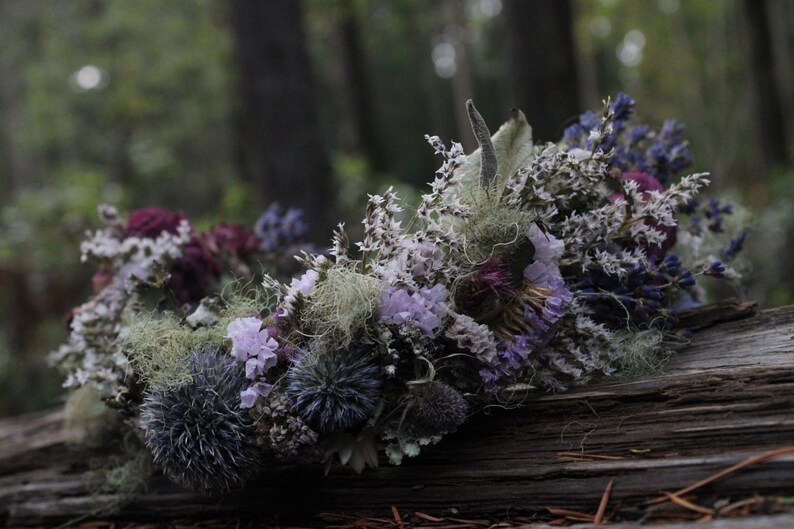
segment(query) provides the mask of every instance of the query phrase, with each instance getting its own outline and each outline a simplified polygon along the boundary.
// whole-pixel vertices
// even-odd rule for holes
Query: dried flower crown
[[[607,101],[600,117],[588,112],[566,131],[562,144],[534,145],[527,120],[518,110],[493,136],[471,101],[467,106],[479,149],[467,156],[458,143],[447,148],[437,136],[426,138],[444,162],[411,216],[392,190],[368,198],[362,241],[353,249],[341,224],[327,253],[302,254],[303,273],[286,283],[265,274],[264,292],[253,300],[241,295],[202,305],[189,317],[135,315],[123,344],[109,355],[72,340],[57,357],[64,365],[81,358],[68,383],[112,381],[143,386],[139,425],[156,463],[181,484],[204,491],[241,485],[254,474],[251,446],[282,461],[307,463],[338,460],[358,470],[377,465],[380,447],[394,465],[419,453],[421,446],[433,443],[509,391],[532,389],[557,391],[638,366],[653,365],[675,335],[676,307],[699,299],[698,277],[739,277],[727,264],[741,248],[744,234],[718,237],[731,210],[714,198],[703,207],[694,197],[707,182],[703,173],[675,179],[692,161],[680,126],[668,121],[658,133],[645,126],[628,127],[635,103],[622,93],[614,102]],[[180,252],[157,251],[158,244],[182,247],[189,232],[181,230],[149,243],[159,257],[136,273],[121,272],[121,279],[156,277]],[[110,257],[127,254],[119,246],[136,246],[136,241],[110,245],[95,238],[84,250]],[[142,376],[166,364],[160,351],[171,351],[171,379]],[[229,372],[229,362],[237,363],[237,377]],[[688,214],[689,225],[682,224],[680,213]]]

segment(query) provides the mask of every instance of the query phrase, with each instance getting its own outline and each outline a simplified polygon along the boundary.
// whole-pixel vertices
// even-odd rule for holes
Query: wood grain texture
[[[646,501],[664,491],[676,490],[765,451],[794,445],[794,307],[764,311],[748,318],[749,308],[736,305],[693,335],[692,344],[677,354],[658,377],[636,381],[613,381],[559,394],[528,394],[520,407],[508,410],[496,408],[472,418],[460,431],[398,467],[386,466],[359,476],[344,468],[333,469],[327,478],[320,467],[282,467],[270,470],[260,481],[245,490],[222,497],[201,497],[182,490],[157,476],[148,491],[119,507],[119,517],[138,520],[198,519],[223,516],[262,519],[269,522],[309,522],[321,511],[385,517],[394,503],[403,514],[415,511],[441,516],[456,512],[499,517],[522,512],[543,512],[548,506],[594,513],[608,480],[615,480],[610,507],[621,501],[623,515],[640,517]],[[61,431],[62,413],[55,411],[25,418],[0,421],[0,518],[10,525],[57,524],[102,507],[120,505],[114,494],[92,495],[89,468],[103,463],[112,449],[85,451],[66,449]],[[794,496],[794,457],[785,457],[742,470],[696,492],[701,505],[721,499],[741,499],[753,494]],[[561,451],[612,457],[607,460],[558,456]],[[733,525],[728,521],[713,528],[752,528],[757,525]]]

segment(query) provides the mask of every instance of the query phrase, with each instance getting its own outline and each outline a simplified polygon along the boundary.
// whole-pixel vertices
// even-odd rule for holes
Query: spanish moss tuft
[[[204,348],[218,348],[228,343],[227,326],[233,319],[257,314],[266,298],[250,290],[244,291],[236,282],[228,286],[229,291],[213,310],[217,310],[216,314],[207,314],[203,318],[212,325],[197,325],[195,329],[172,313],[142,313],[134,315],[135,319],[122,341],[122,346],[129,358],[131,366],[142,382],[154,391],[175,389],[191,382],[191,375],[188,365],[188,360],[194,351]]]
[[[205,493],[227,490],[240,486],[257,475],[261,465],[260,452],[256,443],[256,432],[248,417],[239,407],[240,393],[248,384],[243,372],[232,358],[218,355],[215,349],[204,349],[191,355],[187,364],[191,381],[176,389],[147,391],[141,410],[141,426],[145,433],[145,443],[152,453],[154,461],[170,479],[190,489]]]
[[[367,321],[376,313],[380,303],[382,288],[381,282],[373,276],[360,273],[345,266],[337,266],[327,271],[327,276],[320,282],[307,300],[306,308],[302,315],[302,324],[319,340],[342,347],[347,347],[366,325]]]
[[[306,353],[297,359],[288,372],[287,392],[294,404],[294,408],[301,418],[315,429],[327,432],[350,430],[362,427],[374,412],[382,392],[383,378],[382,369],[372,349],[367,347],[350,347],[342,350],[323,350]]]
[[[126,336],[122,341],[122,346],[127,353],[132,367],[143,383],[155,390],[174,389],[190,382],[191,376],[188,366],[188,359],[193,351],[205,345],[208,337],[208,330],[204,328],[195,330],[183,324],[171,313],[166,313],[160,316],[151,313],[140,315],[130,327]]]
[[[618,376],[629,379],[646,378],[660,373],[661,367],[672,353],[664,347],[664,332],[654,329],[633,332],[615,332],[615,345],[620,355],[620,365]]]
[[[412,385],[407,396],[408,416],[421,426],[436,432],[447,432],[461,425],[465,420],[469,411],[469,404],[457,390],[440,381],[430,381],[430,382]]]
[[[527,231],[536,219],[536,215],[529,211],[478,198],[473,205],[471,216],[463,227],[464,245],[463,266],[475,267],[484,263],[490,259],[494,258],[502,262],[508,261],[518,250],[527,245]]]

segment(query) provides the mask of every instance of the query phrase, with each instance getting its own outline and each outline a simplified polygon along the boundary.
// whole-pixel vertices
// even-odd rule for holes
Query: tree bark
[[[398,467],[385,466],[356,475],[344,468],[336,468],[325,478],[321,467],[282,467],[270,469],[261,481],[224,497],[203,497],[184,491],[158,476],[147,491],[124,503],[118,494],[91,494],[91,477],[84,471],[107,460],[107,451],[67,450],[61,429],[62,411],[0,421],[0,516],[10,525],[60,523],[103,506],[115,506],[117,518],[165,522],[173,519],[256,518],[273,522],[315,523],[319,512],[382,516],[395,504],[405,516],[417,511],[436,516],[495,515],[545,512],[548,507],[594,512],[609,480],[615,480],[609,508],[621,502],[620,514],[631,520],[647,513],[646,500],[689,485],[755,455],[792,444],[794,430],[794,307],[765,311],[751,318],[749,305],[710,307],[701,323],[709,327],[694,333],[693,344],[673,358],[660,375],[646,380],[609,382],[558,394],[513,395],[522,404],[509,410],[496,409],[471,419],[460,431]],[[754,495],[791,495],[794,455],[745,468],[693,493],[695,503],[710,508],[719,498],[744,499]]]
[[[329,161],[322,142],[309,57],[306,48],[302,17],[302,3],[297,0],[270,0],[266,1],[234,0],[231,4],[231,17],[236,39],[241,101],[239,112],[239,156],[244,177],[257,185],[268,201],[277,201],[286,206],[303,208],[313,242],[324,243],[328,238],[336,216],[336,193]]]
[[[575,44],[572,33],[573,16],[570,0],[505,0],[505,11],[512,97],[515,106],[523,110],[533,130],[533,137],[545,141],[556,141],[561,137],[564,126],[574,118],[581,110],[578,94],[578,78],[576,66]]]

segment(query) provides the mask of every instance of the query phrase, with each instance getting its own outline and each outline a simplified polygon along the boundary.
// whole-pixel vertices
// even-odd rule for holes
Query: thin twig
[[[692,511],[702,514],[709,515],[715,515],[715,510],[700,506],[678,496],[678,495],[670,493],[665,493],[665,496],[673,503],[680,506]]]
[[[559,452],[556,454],[558,458],[588,459],[595,460],[603,460],[607,461],[620,460],[624,460],[627,458],[620,456],[613,456],[605,455],[591,454],[576,452],[571,452],[565,451],[563,452]]]
[[[392,504],[391,508],[394,518],[397,524],[400,529],[405,529],[399,512],[396,506]]]
[[[593,521],[594,525],[600,525],[603,521],[607,506],[610,498],[614,483],[614,480],[610,480],[607,485],[602,496],[600,504],[594,519]]]
[[[738,471],[754,465],[782,457],[794,455],[794,445],[788,447],[771,451],[755,456],[712,475],[694,484],[672,493],[673,495],[678,496],[687,494],[702,487],[710,484]],[[656,505],[670,500],[667,496],[663,496],[652,499],[646,502],[646,505]]]
[[[547,507],[548,513],[558,516],[562,516],[571,520],[580,521],[593,522],[595,516],[585,513],[583,513],[566,509],[552,508]]]

